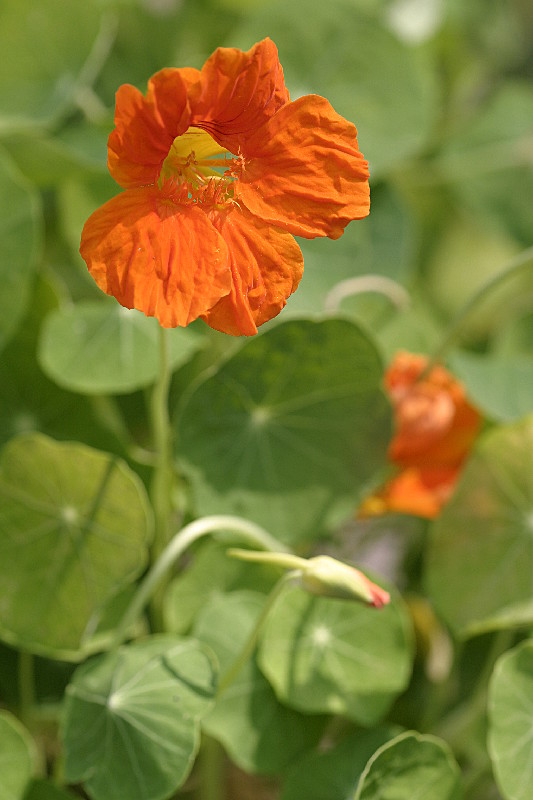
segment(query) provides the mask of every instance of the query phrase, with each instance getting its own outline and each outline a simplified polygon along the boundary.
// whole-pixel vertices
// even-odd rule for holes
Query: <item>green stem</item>
[[[215,739],[203,734],[201,748],[199,754],[198,762],[199,774],[199,784],[197,794],[198,800],[223,800],[226,798],[225,775],[224,765],[225,763],[224,751],[221,745]]]
[[[18,657],[18,679],[19,701],[19,713],[20,719],[26,727],[31,728],[32,713],[35,702],[34,663],[34,656],[28,652],[20,651]]]
[[[461,331],[465,323],[482,302],[501,284],[533,265],[533,246],[523,251],[512,259],[503,269],[479,288],[463,307],[453,321],[443,339],[433,354],[428,365],[424,371],[425,376],[434,365],[442,360],[445,353]]]
[[[152,563],[156,562],[160,554],[167,545],[171,537],[172,491],[173,472],[172,449],[172,438],[169,415],[168,398],[171,377],[168,354],[168,331],[160,326],[159,331],[159,377],[153,389],[151,400],[151,420],[153,443],[155,454],[155,466],[151,490],[151,497],[154,516],[154,539],[152,549]],[[161,629],[161,606],[162,598],[160,594],[153,598],[152,612],[155,629]]]
[[[241,651],[229,669],[224,673],[219,681],[217,695],[217,700],[223,693],[233,682],[242,668],[252,655],[255,649],[260,634],[267,617],[275,602],[282,592],[287,584],[294,578],[295,570],[284,574],[277,582],[272,589],[250,635]]]
[[[191,544],[205,535],[219,531],[231,531],[241,535],[252,544],[268,550],[287,552],[287,548],[259,526],[254,523],[239,517],[220,515],[216,515],[195,520],[184,527],[175,535],[161,553],[140,585],[138,589],[115,631],[113,642],[115,647],[119,645],[127,638],[129,630],[155,592],[159,588],[164,577],[169,573],[176,561]]]
[[[159,349],[159,378],[153,389],[151,408],[151,417],[153,441],[156,457],[155,471],[152,488],[152,496],[154,508],[156,536],[155,546],[160,551],[165,547],[169,539],[172,477],[172,446],[168,402],[170,378],[167,331],[160,326]]]

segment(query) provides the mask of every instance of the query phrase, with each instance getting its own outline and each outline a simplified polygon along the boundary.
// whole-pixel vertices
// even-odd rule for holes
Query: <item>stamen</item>
[[[175,139],[161,169],[158,184],[160,188],[170,181],[175,185],[174,195],[192,202],[217,208],[223,208],[226,203],[233,202],[236,194],[234,185],[244,165],[242,155],[235,157],[218,143],[203,129],[192,127]]]

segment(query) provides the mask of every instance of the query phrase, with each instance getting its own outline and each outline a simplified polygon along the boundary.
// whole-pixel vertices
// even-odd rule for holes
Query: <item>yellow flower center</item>
[[[175,139],[163,164],[159,178],[159,187],[169,181],[175,184],[180,192],[180,199],[221,208],[234,197],[235,166],[237,159],[201,128],[190,126],[186,132]]]

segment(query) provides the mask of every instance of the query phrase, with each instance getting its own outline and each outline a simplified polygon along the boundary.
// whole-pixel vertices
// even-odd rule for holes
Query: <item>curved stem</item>
[[[340,282],[334,286],[326,296],[324,305],[327,312],[337,311],[342,301],[350,296],[371,292],[383,295],[398,309],[402,310],[408,307],[410,303],[410,297],[406,290],[399,284],[391,279],[384,276],[370,274],[347,279]]]
[[[481,303],[490,295],[492,291],[507,280],[513,277],[533,264],[533,246],[523,251],[512,259],[503,269],[479,288],[463,307],[453,321],[443,339],[432,355],[423,375],[427,374],[436,363],[442,360],[444,354],[454,341],[468,319]]]
[[[275,602],[285,587],[295,576],[296,571],[292,571],[284,574],[275,584],[267,598],[266,602],[250,635],[243,648],[231,666],[224,674],[219,681],[217,693],[217,699],[233,682],[244,665],[252,655],[255,649],[260,634],[267,617]]]
[[[118,647],[127,637],[128,631],[160,585],[162,580],[168,573],[176,561],[191,544],[205,535],[218,531],[232,531],[241,535],[252,544],[268,550],[287,552],[287,548],[259,526],[252,522],[241,518],[227,515],[216,515],[195,520],[184,527],[172,538],[142,582],[117,627],[113,639],[113,646]]]

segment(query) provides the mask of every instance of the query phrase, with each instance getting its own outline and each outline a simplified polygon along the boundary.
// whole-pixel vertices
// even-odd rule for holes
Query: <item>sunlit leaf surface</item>
[[[83,782],[94,800],[160,800],[169,796],[185,779],[191,767],[199,745],[199,720],[208,710],[212,702],[216,686],[214,662],[210,651],[195,641],[163,635],[122,647],[117,651],[95,658],[77,670],[68,688],[63,729],[66,780],[70,782]]]
[[[39,352],[41,366],[48,376],[64,388],[89,394],[130,392],[154,382],[159,372],[159,326],[156,320],[148,318],[138,311],[123,308],[115,300],[107,302],[87,301],[74,306],[61,308],[50,315],[45,324]],[[168,333],[171,366],[176,367],[188,360],[201,343],[201,336],[192,329],[179,328]]]

